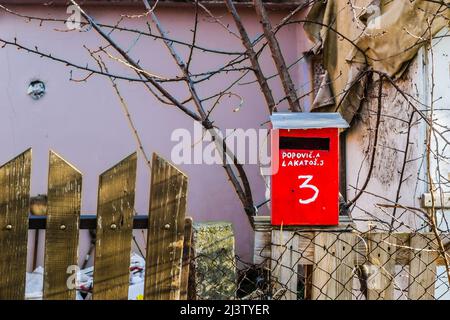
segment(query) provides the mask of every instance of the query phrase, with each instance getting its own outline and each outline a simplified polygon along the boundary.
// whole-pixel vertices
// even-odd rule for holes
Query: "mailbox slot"
[[[330,138],[299,137],[285,137],[281,136],[280,139],[279,148],[283,150],[317,150],[330,151]]]

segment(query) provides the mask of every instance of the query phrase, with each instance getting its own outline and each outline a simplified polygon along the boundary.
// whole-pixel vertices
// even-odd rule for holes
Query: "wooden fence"
[[[362,299],[375,300],[405,299],[418,300],[448,298],[450,294],[450,285],[446,275],[445,262],[433,233],[410,233],[358,232],[351,221],[345,221],[336,227],[326,228],[286,228],[282,230],[274,228],[270,225],[270,217],[256,217],[255,222],[255,240],[254,263],[261,266],[270,273],[271,293],[273,299],[352,300]],[[440,239],[446,248],[449,248],[450,238],[449,234],[441,234]],[[446,255],[450,257],[448,250]]]
[[[436,282],[440,276],[443,276],[439,281],[443,282],[449,292],[449,284],[444,271],[439,275],[436,268],[445,264],[433,233],[369,233],[361,234],[347,231],[329,232],[325,231],[307,232],[301,231],[297,232],[273,230],[272,235],[272,241],[270,253],[270,266],[272,273],[272,281],[281,299],[346,300],[358,299],[377,300],[407,299],[416,300],[429,300],[438,298],[435,294]],[[305,285],[304,296],[299,297],[298,283],[301,278]],[[364,280],[365,294],[361,294],[361,280]],[[299,267],[303,268],[300,273]]]
[[[163,159],[154,153],[152,161],[151,190],[149,210],[144,299],[186,299],[189,268],[189,248],[192,231],[192,218],[185,218],[187,186],[187,176]],[[137,155],[134,153],[100,175],[99,179],[94,272],[93,299],[128,299],[130,256],[133,226],[136,222],[134,207]],[[67,284],[69,266],[78,265],[78,246],[80,222],[82,175],[76,168],[54,152],[50,150],[49,161],[48,192],[48,211],[45,224],[46,233],[45,250],[43,299],[76,299],[76,288]],[[24,299],[29,221],[30,176],[31,172],[32,153],[30,149],[0,167],[0,299]]]

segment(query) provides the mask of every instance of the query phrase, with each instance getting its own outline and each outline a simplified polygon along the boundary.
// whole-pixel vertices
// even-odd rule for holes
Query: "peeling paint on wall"
[[[378,135],[378,140],[372,176],[365,195],[360,199],[357,207],[352,210],[353,217],[363,215],[365,210],[390,224],[393,209],[379,208],[383,204],[392,204],[396,202],[398,188],[401,180],[403,181],[398,196],[399,202],[406,206],[418,206],[418,201],[421,194],[417,191],[418,175],[421,165],[420,136],[420,122],[417,114],[411,119],[413,109],[399,92],[390,83],[384,82],[383,87],[381,119]],[[379,82],[375,80],[367,90],[364,102],[347,137],[347,175],[348,187],[347,194],[349,199],[353,198],[356,189],[361,187],[367,176],[372,155],[378,107],[378,96]],[[416,85],[419,77],[419,59],[415,59],[411,64],[408,70],[395,84],[403,91],[417,100],[420,96],[420,92]],[[410,224],[414,220],[412,214],[402,212],[404,222]],[[406,160],[404,165],[406,145],[409,130],[409,141]]]

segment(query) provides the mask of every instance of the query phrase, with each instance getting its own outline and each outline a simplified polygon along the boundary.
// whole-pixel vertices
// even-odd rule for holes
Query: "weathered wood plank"
[[[440,193],[434,194],[433,193],[433,197],[431,193],[426,193],[422,195],[422,207],[428,209],[450,209],[450,192],[445,192],[441,194]]]
[[[254,228],[254,240],[253,263],[256,265],[260,265],[264,264],[267,269],[270,269],[271,247],[271,232],[272,228],[270,220],[270,216],[253,216]]]
[[[44,299],[61,300],[74,300],[76,297],[75,283],[68,284],[68,266],[77,266],[78,254],[79,222],[81,203],[81,197],[82,175],[77,169],[54,152],[50,150],[49,159],[48,198],[48,208],[46,228],[44,275],[44,288],[43,295]]]
[[[133,224],[137,159],[137,154],[133,153],[100,175],[98,193],[97,223],[94,271],[93,299],[98,300],[124,300],[128,299],[128,295],[130,271],[129,272]]]
[[[31,148],[0,167],[0,248],[1,252],[0,257],[0,300],[11,299],[25,299],[25,284],[27,249],[28,227],[29,199],[31,164]]]
[[[145,274],[144,299],[158,299],[160,280],[158,277],[158,273],[159,253],[158,249],[160,239],[159,238],[164,227],[163,220],[165,212],[161,212],[165,198],[164,195],[167,191],[168,183],[162,183],[169,169],[169,166],[164,166],[162,161],[158,160],[157,156],[153,153],[151,183],[149,211],[149,220],[147,242],[146,270]],[[160,208],[156,214],[153,213],[152,208]],[[150,243],[150,239],[152,239],[152,243]],[[150,289],[146,289],[148,285]],[[158,187],[155,185],[159,184]]]
[[[297,300],[297,295],[298,267],[300,259],[300,254],[297,249],[299,246],[299,237],[295,232],[289,231],[272,230],[272,238],[273,246],[272,244],[271,274],[273,279],[275,279],[275,292],[279,292],[275,299],[288,300]]]
[[[146,264],[146,273],[144,299],[157,300],[164,299],[171,300],[180,298],[182,256],[184,236],[184,225],[186,206],[187,184],[187,176],[169,163],[157,155],[153,153],[152,166],[151,190],[149,210],[149,223]]]
[[[188,294],[189,277],[191,260],[192,247],[193,225],[193,221],[191,217],[187,217],[185,220],[184,241],[183,246],[183,253],[182,264],[181,279],[180,300],[187,300]]]
[[[257,243],[257,248],[255,245],[254,257],[254,261],[262,262],[266,259],[270,259],[271,253],[271,235],[272,229],[268,229],[264,230],[260,229],[257,234],[255,232],[255,243]],[[314,246],[311,245],[311,240],[314,236],[314,232],[296,231],[299,235],[299,252],[301,253],[300,262],[301,265],[312,265],[314,260]],[[408,248],[409,244],[409,233],[391,233],[403,247],[397,247],[395,257],[397,265],[408,265],[410,260],[410,253]],[[366,253],[367,249],[364,241],[366,240],[368,234],[361,234],[362,239],[356,243],[354,250],[356,251],[355,260],[355,265],[359,265],[364,264],[367,260]],[[441,234],[442,240],[448,249],[446,253],[450,254],[450,234]],[[437,260],[437,265],[444,265],[444,260],[440,254]],[[264,250],[261,248],[267,248]]]
[[[395,276],[395,262],[397,238],[392,235],[381,233],[370,233],[367,240],[368,244],[368,261],[371,267],[368,282],[368,300],[392,300],[394,297],[394,282],[393,280]]]
[[[436,276],[436,263],[438,256],[438,245],[433,234],[429,233],[425,234],[416,233],[418,234],[411,234],[410,243],[410,247],[413,248],[410,252],[411,256],[409,272],[409,277],[408,298],[412,300],[434,300]]]
[[[354,252],[353,248],[355,243],[355,235],[351,233],[318,233],[314,239],[314,260],[315,264],[313,268],[312,287],[312,300],[352,300],[352,291],[354,263]]]

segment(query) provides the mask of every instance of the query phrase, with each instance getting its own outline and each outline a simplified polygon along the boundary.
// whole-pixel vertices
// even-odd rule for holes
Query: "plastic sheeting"
[[[429,39],[449,23],[449,1],[445,1],[448,5],[425,0],[330,0],[316,2],[311,9],[307,17],[308,22],[304,27],[307,34],[314,43],[314,51],[322,50],[327,74],[322,85],[321,91],[329,94],[318,94],[312,108],[318,111],[333,112],[340,112],[346,120],[350,123],[359,108],[364,95],[364,89],[367,82],[367,68],[384,73],[393,78],[398,78],[402,74],[409,62],[417,53],[420,47],[428,43]]]

